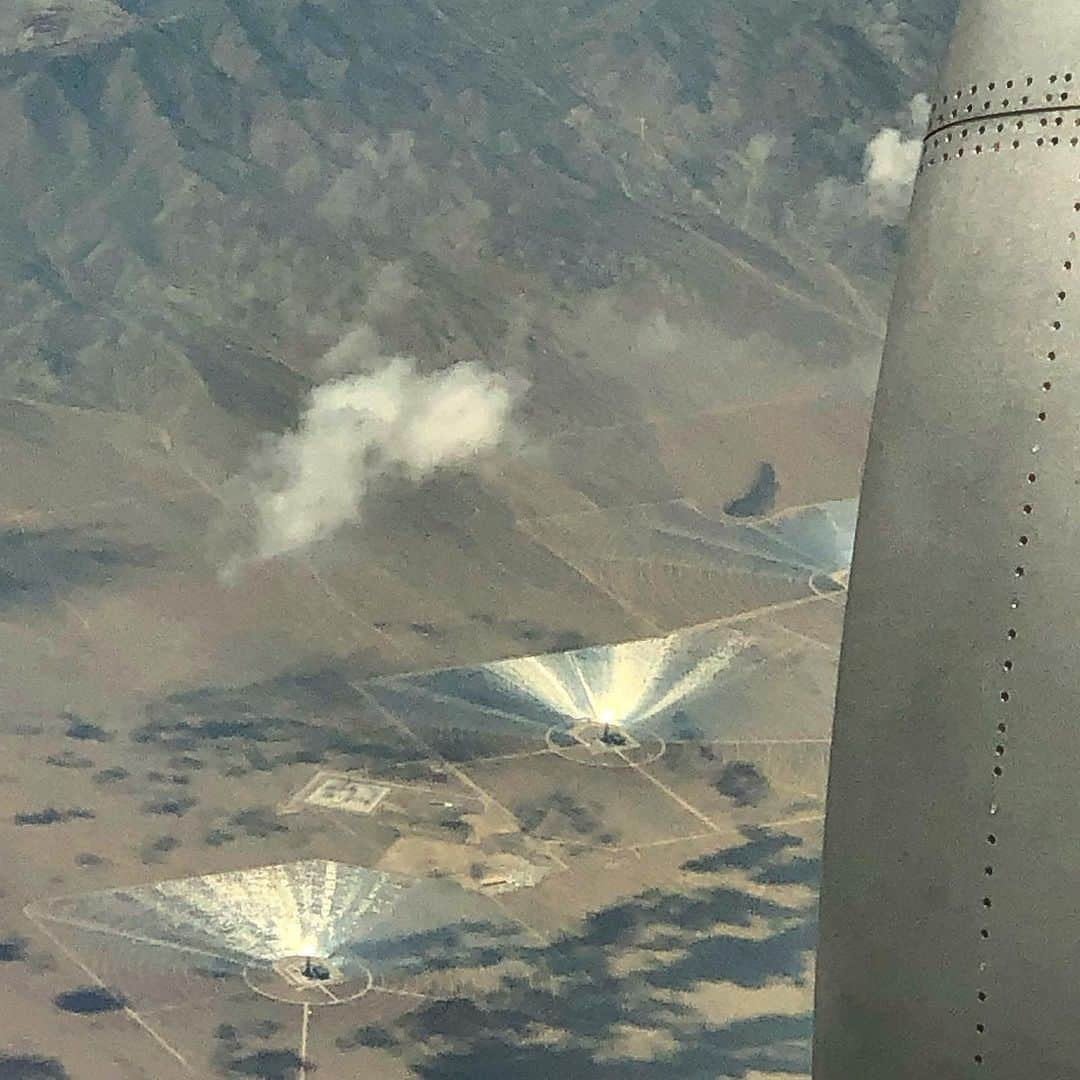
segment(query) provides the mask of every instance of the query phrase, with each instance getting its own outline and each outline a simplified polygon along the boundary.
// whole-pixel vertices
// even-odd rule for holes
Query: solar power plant
[[[43,882],[25,915],[82,978],[70,1005],[142,1029],[144,1059],[157,1077],[267,1068],[289,1077],[391,1074],[424,1045],[453,1075],[462,1052],[476,1069],[476,1029],[522,1011],[521,1054],[560,1038],[580,1043],[585,971],[599,962],[642,1012],[632,1024],[605,990],[605,1031],[588,1038],[625,1064],[631,1025],[662,1060],[673,1060],[662,1032],[681,1028],[662,1002],[699,1000],[688,1016],[719,1007],[775,1016],[789,1035],[749,1054],[797,1073],[808,1049],[809,951],[836,659],[854,520],[852,502],[802,507],[762,520],[707,519],[683,505],[649,512],[672,560],[698,560],[751,581],[791,583],[785,598],[708,622],[644,638],[373,678],[337,671],[244,692],[248,720],[235,720],[235,697],[177,696],[140,730],[141,753],[167,757],[176,772],[154,773],[176,792],[151,807],[170,833],[143,844],[140,864],[112,866],[106,855],[87,860],[81,872],[98,887],[62,893]],[[245,800],[256,776],[262,806],[207,813],[190,809],[208,776],[202,760],[245,779],[226,788]],[[130,782],[115,768],[88,778],[122,793]]]

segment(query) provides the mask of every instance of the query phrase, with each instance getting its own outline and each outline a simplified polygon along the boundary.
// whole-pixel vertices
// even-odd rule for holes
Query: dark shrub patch
[[[751,517],[769,513],[774,507],[780,487],[774,467],[769,463],[763,462],[752,485],[746,493],[724,505],[724,512],[735,517]]]
[[[95,783],[102,784],[111,784],[119,782],[125,779],[130,775],[128,771],[122,767],[118,766],[114,766],[103,769],[94,775],[94,779]]]
[[[159,815],[182,817],[196,804],[197,800],[193,798],[184,798],[182,799],[172,799],[154,800],[144,804],[142,808],[144,812]]]
[[[29,811],[16,813],[14,819],[16,825],[49,825],[79,819],[93,819],[97,816],[93,811],[83,808],[73,808],[61,811],[53,806],[40,811]]]
[[[79,769],[94,768],[95,762],[91,759],[65,750],[60,754],[47,755],[46,763],[55,767]]]
[[[752,762],[735,761],[726,765],[714,783],[714,787],[722,794],[731,798],[740,806],[754,806],[767,796],[770,790],[768,780]]]
[[[66,730],[66,735],[71,738],[99,742],[106,742],[112,740],[113,734],[99,725],[69,714],[70,722]]]
[[[86,986],[62,993],[54,999],[54,1003],[61,1009],[67,1012],[83,1015],[117,1011],[126,1007],[127,1002],[123,995],[118,992],[102,987]]]
[[[25,960],[27,943],[25,939],[18,937],[0,938],[0,962],[17,962]]]
[[[278,820],[273,810],[268,807],[251,807],[236,814],[231,820],[232,824],[244,829],[247,835],[256,838],[264,838],[270,835],[287,831],[287,827]]]
[[[344,1051],[362,1047],[382,1049],[391,1048],[397,1044],[395,1039],[386,1029],[376,1026],[368,1026],[354,1029],[351,1033],[336,1038],[336,1044],[338,1048]]]
[[[0,1053],[0,1080],[69,1080],[69,1074],[58,1060],[39,1056],[11,1055]]]
[[[263,1080],[293,1080],[302,1066],[312,1073],[314,1066],[310,1063],[306,1063],[293,1050],[261,1050],[244,1057],[235,1059],[228,1064],[231,1070],[243,1076],[259,1077]]]

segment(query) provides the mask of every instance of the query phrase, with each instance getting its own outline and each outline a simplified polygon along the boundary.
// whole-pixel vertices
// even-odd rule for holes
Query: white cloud
[[[913,128],[920,132],[924,132],[928,125],[931,113],[931,105],[929,97],[924,93],[920,93],[913,98],[910,104],[911,117]]]
[[[922,144],[920,138],[907,139],[895,128],[884,128],[872,139],[867,148],[864,171],[866,183],[872,190],[885,191],[910,188],[914,181],[919,162]]]
[[[418,482],[441,467],[466,467],[480,455],[495,448],[508,434],[512,409],[521,387],[516,381],[475,363],[464,363],[430,374],[420,373],[412,359],[391,357],[374,373],[349,376],[325,383],[311,390],[297,429],[274,439],[255,457],[245,481],[244,499],[255,523],[254,552],[249,558],[233,559],[225,571],[231,577],[245,562],[262,560],[297,551],[329,536],[345,524],[360,520],[363,504],[376,480],[395,472]]]
[[[866,198],[866,210],[870,216],[893,222],[901,221],[907,211],[922,152],[921,129],[925,128],[929,118],[930,104],[925,94],[919,94],[910,103],[912,125],[920,130],[920,136],[908,138],[898,129],[891,127],[883,128],[867,145],[864,161],[864,182]]]

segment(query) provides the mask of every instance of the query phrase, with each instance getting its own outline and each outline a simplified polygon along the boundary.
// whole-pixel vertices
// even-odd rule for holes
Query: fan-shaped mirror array
[[[425,729],[445,752],[448,732],[468,732],[472,738],[464,757],[502,750],[499,739],[514,738],[526,743],[589,723],[661,742],[822,735],[818,721],[803,723],[807,702],[831,701],[834,676],[832,660],[811,650],[793,648],[788,634],[747,617],[741,621],[699,625],[653,638],[370,681],[367,688],[384,707],[414,729]],[[813,594],[841,590],[853,548],[857,503],[849,499],[801,508],[769,518],[746,521],[709,519],[684,503],[665,505],[655,513],[651,527],[671,551],[716,560],[754,574],[809,581]]]
[[[371,694],[411,725],[439,729],[455,726],[478,732],[519,731],[523,738],[542,737],[545,732],[574,729],[585,722],[667,742],[821,733],[800,731],[800,712],[776,707],[775,695],[794,682],[827,699],[833,678],[831,661],[820,649],[794,648],[778,630],[708,624],[649,639],[380,680],[368,684]]]
[[[466,960],[472,950],[515,939],[518,929],[490,901],[447,880],[408,878],[332,861],[311,860],[153,883],[138,887],[102,891],[50,901],[33,912],[42,918],[99,935],[124,950],[140,946],[183,954],[193,963],[216,960],[247,967],[268,967],[292,957],[314,957],[326,961],[348,976],[365,970],[379,974],[421,972],[429,966]]]
[[[705,549],[727,565],[736,565],[755,573],[796,578],[808,577],[816,584],[825,584],[845,574],[851,559],[858,505],[857,500],[839,500],[799,508],[768,518],[744,522],[707,517],[684,503],[667,504],[654,514],[653,526],[656,532],[668,538],[671,544]]]

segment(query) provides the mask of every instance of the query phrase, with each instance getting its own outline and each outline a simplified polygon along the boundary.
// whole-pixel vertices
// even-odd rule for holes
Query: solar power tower
[[[968,0],[962,6],[933,106],[914,192],[902,270],[895,290],[866,463],[841,660],[826,830],[816,1002],[814,1080],[1069,1080],[1080,1075],[1080,244],[1080,6],[1077,0]]]

